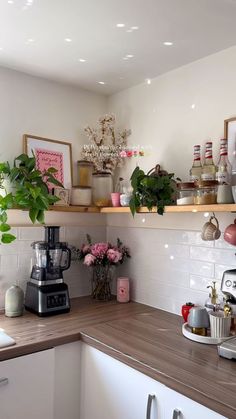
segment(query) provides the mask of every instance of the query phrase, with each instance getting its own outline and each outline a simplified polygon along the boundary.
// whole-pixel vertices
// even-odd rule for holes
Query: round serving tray
[[[202,336],[192,333],[190,328],[187,323],[184,323],[182,326],[182,332],[185,337],[193,341],[206,344],[219,344],[226,340],[231,338],[232,336],[232,335],[227,337],[217,338],[213,338],[209,335],[210,336]]]

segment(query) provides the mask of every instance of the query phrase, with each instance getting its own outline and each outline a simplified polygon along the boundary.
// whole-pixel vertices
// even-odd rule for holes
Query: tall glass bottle
[[[225,139],[221,139],[220,142],[220,156],[219,161],[217,166],[216,179],[221,184],[226,184],[230,185],[231,183],[231,179],[232,167],[228,159],[228,149],[227,140]]]
[[[231,159],[232,165],[232,171],[231,182],[232,186],[236,186],[236,141],[234,141],[234,145],[233,154]]]
[[[216,174],[216,169],[215,165],[213,161],[212,150],[212,142],[208,141],[210,142],[206,142],[205,153],[205,157],[203,166],[202,171],[201,179],[204,180],[215,180]]]
[[[200,152],[201,146],[199,145],[195,145],[194,148],[193,162],[192,166],[190,170],[190,180],[191,182],[200,180],[201,178],[202,168]]]

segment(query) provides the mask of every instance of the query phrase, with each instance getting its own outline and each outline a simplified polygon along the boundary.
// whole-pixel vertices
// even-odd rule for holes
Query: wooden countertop
[[[97,348],[188,397],[231,419],[236,419],[236,363],[219,357],[215,346],[201,344],[190,341],[182,336],[181,329],[182,321],[181,317],[137,303],[119,304],[114,301],[104,303],[92,301],[89,297],[83,297],[72,301],[72,309],[70,313],[53,317],[41,318],[29,313],[17,318],[6,318],[4,315],[0,316],[0,327],[16,340],[17,345],[0,350],[0,360],[3,360],[49,348],[55,346],[75,341],[79,339]]]

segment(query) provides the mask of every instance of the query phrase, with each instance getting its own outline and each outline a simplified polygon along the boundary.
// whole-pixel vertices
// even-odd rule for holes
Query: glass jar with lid
[[[93,163],[85,160],[79,160],[78,162],[77,160],[78,172],[78,186],[81,187],[91,187],[92,185],[92,175],[94,168],[94,167]]]
[[[182,182],[177,184],[177,205],[192,205],[194,204],[195,186],[194,182]]]
[[[194,204],[198,205],[202,205],[213,204],[217,203],[217,199],[218,181],[213,180],[209,180],[203,181],[205,180],[202,180],[195,182],[195,187],[196,187],[194,200]]]
[[[105,172],[97,172],[92,174],[92,191],[93,203],[95,206],[102,207],[110,206],[111,204],[111,194],[113,191],[113,184],[112,177],[111,173]]]

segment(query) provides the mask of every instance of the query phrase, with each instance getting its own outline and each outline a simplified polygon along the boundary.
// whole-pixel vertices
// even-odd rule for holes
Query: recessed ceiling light
[[[72,39],[70,38],[65,38],[64,41],[68,43],[72,42]]]
[[[123,60],[128,60],[128,57],[123,57]]]
[[[146,82],[149,86],[151,83],[151,79],[147,78],[149,79],[146,79]]]
[[[86,59],[81,58],[80,57],[79,62],[83,63],[86,62]]]
[[[137,26],[133,26],[132,25],[131,30],[138,30],[140,28]]]
[[[3,47],[0,47],[0,51],[4,50],[3,49]]]
[[[132,33],[133,31],[134,30],[130,29],[126,31],[129,33]]]
[[[126,57],[129,58],[133,58],[135,56],[131,54],[127,54]]]
[[[125,24],[123,23],[117,23],[116,26],[117,28],[121,28],[125,27]]]
[[[105,83],[106,82],[102,81],[97,82],[102,85],[105,85]]]
[[[163,42],[163,45],[167,46],[171,46],[174,44],[172,43],[174,42],[167,41]]]
[[[33,42],[36,41],[32,38],[28,38],[30,39],[27,39],[26,43],[29,44],[35,43]]]
[[[14,4],[14,1],[12,0],[8,0],[8,4]]]
[[[194,103],[191,105],[191,109],[195,109],[196,105]]]

